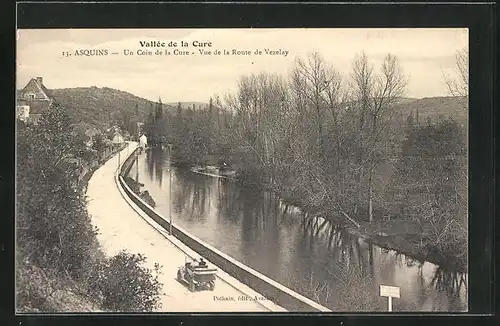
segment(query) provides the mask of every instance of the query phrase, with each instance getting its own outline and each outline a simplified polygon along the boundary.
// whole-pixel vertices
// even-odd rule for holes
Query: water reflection
[[[437,290],[442,291],[446,291],[450,296],[459,297],[463,287],[467,291],[467,286],[466,275],[462,273],[445,271],[443,268],[437,267],[433,277],[431,283]]]
[[[174,222],[213,246],[264,274],[336,311],[370,311],[387,309],[387,299],[379,296],[379,285],[393,285],[401,287],[401,298],[393,301],[393,311],[459,311],[467,309],[467,275],[452,272],[427,262],[422,262],[382,248],[355,236],[321,217],[304,213],[292,206],[284,204],[276,197],[266,192],[257,192],[220,178],[209,177],[180,169],[172,171],[172,199]],[[165,180],[170,177],[168,170],[168,156],[165,152],[152,150],[138,158],[139,181],[144,183],[157,203],[157,210],[166,216],[171,203]]]

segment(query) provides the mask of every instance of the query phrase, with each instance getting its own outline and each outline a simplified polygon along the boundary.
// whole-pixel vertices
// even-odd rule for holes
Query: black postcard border
[[[14,108],[15,79],[15,39],[16,17],[18,28],[188,28],[273,27],[277,28],[298,27],[318,28],[339,27],[469,27],[470,74],[469,155],[470,169],[469,182],[469,311],[473,314],[488,314],[494,312],[494,233],[495,229],[494,138],[495,123],[494,100],[496,85],[496,41],[496,13],[492,4],[408,4],[377,4],[373,3],[343,4],[282,4],[246,3],[232,4],[210,3],[138,3],[134,2],[108,3],[85,2],[69,3],[40,1],[36,2],[20,2],[3,12],[13,16],[2,19],[2,49],[12,49],[1,53],[6,73],[1,75],[4,106],[2,111],[1,129],[4,133],[4,157],[0,177],[0,196],[5,204],[1,230],[0,252],[3,274],[0,290],[3,296],[0,312],[18,325],[37,324],[57,325],[77,322],[108,323],[116,322],[122,324],[150,322],[157,322],[180,325],[188,325],[210,323],[240,323],[248,320],[249,324],[280,321],[302,324],[307,321],[318,323],[341,325],[364,324],[383,319],[387,323],[412,323],[416,320],[415,315],[420,315],[421,322],[442,322],[451,315],[445,314],[437,317],[422,313],[391,316],[369,313],[324,315],[296,313],[267,315],[243,314],[206,314],[102,315],[96,314],[84,316],[74,315],[14,316],[14,259],[14,190],[15,154],[14,111],[6,108]],[[461,316],[467,324],[479,322],[476,318]],[[493,320],[489,317],[482,317],[482,321]]]

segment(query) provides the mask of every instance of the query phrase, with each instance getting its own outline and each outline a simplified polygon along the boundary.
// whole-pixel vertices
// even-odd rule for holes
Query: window
[[[29,94],[29,98],[31,99],[35,99],[35,94]]]

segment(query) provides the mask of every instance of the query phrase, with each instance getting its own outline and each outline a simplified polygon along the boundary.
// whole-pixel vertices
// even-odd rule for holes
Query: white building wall
[[[142,135],[139,139],[139,145],[144,148],[145,146],[146,148],[147,142],[147,137],[144,135]]]
[[[26,121],[29,117],[30,107],[27,105],[20,105],[22,106],[17,106],[16,109],[17,118],[22,121]]]

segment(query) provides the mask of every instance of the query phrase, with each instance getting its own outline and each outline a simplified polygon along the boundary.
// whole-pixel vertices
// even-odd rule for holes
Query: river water
[[[393,251],[386,250],[349,234],[344,230],[322,220],[305,220],[299,209],[285,205],[276,197],[265,192],[258,192],[221,178],[199,174],[180,168],[169,169],[170,165],[168,154],[160,149],[153,149],[138,156],[128,175],[144,184],[156,203],[156,210],[167,218],[171,212],[174,223],[209,244],[276,281],[335,311],[387,311],[387,298],[379,296],[379,285],[400,286],[400,299],[393,299],[393,311],[467,311],[467,275],[454,272],[428,262],[420,262]]]

